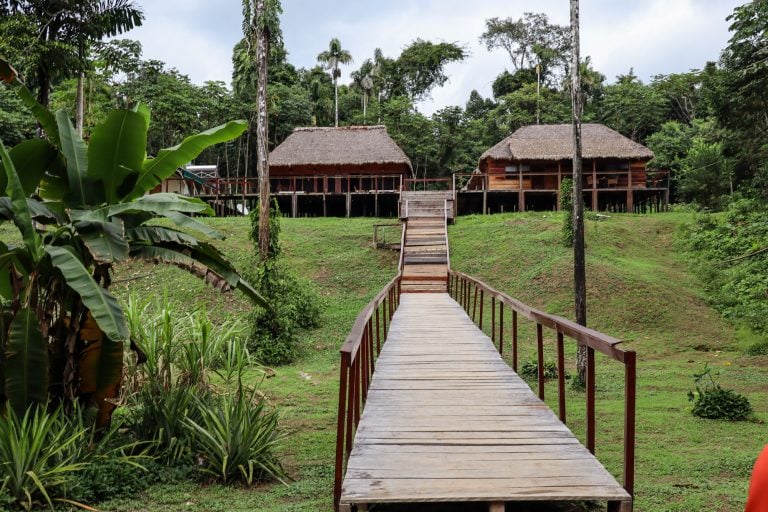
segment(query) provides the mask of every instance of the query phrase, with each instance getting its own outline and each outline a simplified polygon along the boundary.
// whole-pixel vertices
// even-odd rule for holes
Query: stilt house
[[[296,128],[291,135],[270,153],[270,181],[271,193],[277,197],[283,211],[291,211],[293,215],[326,215],[335,216],[366,215],[387,216],[396,214],[397,197],[405,179],[411,174],[411,161],[388,133],[385,126],[353,126],[334,128]]]
[[[494,197],[496,202],[506,202],[509,210],[552,210],[558,208],[561,181],[572,176],[573,137],[571,124],[535,125],[523,127],[485,152],[480,159],[479,166],[480,176],[474,175],[467,190],[482,191],[485,205],[487,193],[502,194],[505,198]],[[645,165],[654,155],[648,148],[603,125],[597,124],[582,124],[583,185],[586,206],[594,211],[633,212],[667,208],[669,191],[666,172],[649,172]]]

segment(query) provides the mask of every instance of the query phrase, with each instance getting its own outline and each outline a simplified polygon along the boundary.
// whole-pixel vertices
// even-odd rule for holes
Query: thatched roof
[[[480,161],[490,158],[498,160],[570,160],[573,155],[572,125],[568,124],[556,125],[533,125],[520,128],[511,135],[488,150],[481,156]],[[582,124],[582,158],[609,158],[647,160],[653,157],[653,153],[648,148],[625,137],[619,133],[603,125],[597,124]]]
[[[401,164],[411,168],[411,162],[402,150],[388,134],[385,126],[352,126],[335,128],[316,127],[308,128],[296,128],[291,135],[270,153],[270,165],[284,167],[309,166],[347,166],[373,164]]]

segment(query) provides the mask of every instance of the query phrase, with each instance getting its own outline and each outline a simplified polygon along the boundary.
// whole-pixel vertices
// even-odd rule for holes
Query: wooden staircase
[[[405,240],[402,249],[402,270],[401,293],[446,293],[449,264],[447,233],[448,208],[452,210],[452,205],[448,206],[444,193],[422,192],[409,192],[406,222]]]

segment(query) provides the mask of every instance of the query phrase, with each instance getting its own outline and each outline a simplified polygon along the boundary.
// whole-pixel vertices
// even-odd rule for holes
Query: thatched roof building
[[[481,170],[489,159],[512,161],[543,161],[571,160],[573,152],[572,126],[568,124],[536,125],[523,127],[485,152],[480,158]],[[625,137],[619,133],[603,125],[597,124],[582,124],[582,156],[586,159],[650,160],[654,155],[648,148]]]
[[[274,175],[363,174],[405,174],[411,171],[411,161],[388,133],[385,126],[353,126],[334,128],[296,128],[291,135],[270,154],[270,173]]]

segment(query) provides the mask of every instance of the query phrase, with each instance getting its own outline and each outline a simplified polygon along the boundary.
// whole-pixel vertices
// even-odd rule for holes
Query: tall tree
[[[77,3],[73,10],[70,21],[76,41],[78,67],[79,65],[76,104],[76,128],[81,137],[83,132],[85,96],[84,88],[86,68],[88,64],[89,48],[91,44],[104,38],[124,33],[142,24],[144,17],[140,8],[131,0],[104,0],[100,1],[86,0]]]
[[[540,66],[542,75],[546,77],[553,69],[566,65],[568,52],[568,27],[550,24],[546,14],[526,12],[519,20],[494,18],[486,20],[486,30],[479,38],[489,51],[498,48],[507,52],[515,70],[530,69]]]
[[[338,38],[334,38],[330,41],[328,50],[321,52],[317,57],[318,62],[324,65],[326,69],[331,70],[334,83],[335,105],[335,126],[339,127],[338,104],[338,78],[342,75],[339,66],[351,63],[353,59],[351,55],[348,51],[343,49]]]
[[[571,0],[570,4],[571,32],[571,88],[572,110],[573,142],[573,229],[575,312],[577,323],[586,327],[587,319],[586,286],[584,216],[582,171],[582,150],[581,127],[582,103],[580,53],[579,14],[579,0]],[[586,382],[587,351],[585,346],[579,345],[577,351],[577,358],[578,382],[582,384]]]
[[[34,48],[29,51],[35,55],[34,72],[36,85],[38,89],[38,101],[46,107],[49,103],[51,86],[54,79],[82,72],[84,68],[87,45],[91,42],[124,32],[142,24],[143,15],[140,9],[130,0],[17,0],[4,2],[7,6],[7,14],[23,15],[36,35]]]

